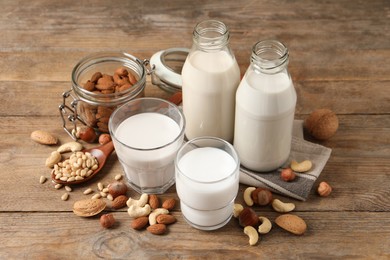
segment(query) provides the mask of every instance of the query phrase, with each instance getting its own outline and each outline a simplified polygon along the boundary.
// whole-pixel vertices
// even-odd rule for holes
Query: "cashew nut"
[[[61,154],[59,152],[55,151],[53,151],[50,156],[46,159],[45,165],[50,168],[53,168],[55,164],[56,164],[61,161]]]
[[[69,151],[74,152],[80,151],[84,148],[83,147],[80,143],[74,141],[70,142],[69,142],[62,145],[56,150],[60,153],[71,152]]]
[[[272,227],[272,223],[271,222],[268,218],[260,216],[259,219],[261,224],[260,224],[258,228],[258,232],[261,234],[266,234],[270,231]]]
[[[249,206],[253,206],[254,202],[251,196],[252,192],[257,189],[254,187],[249,187],[247,188],[246,188],[243,195],[245,203]]]
[[[302,173],[305,172],[309,171],[312,167],[312,162],[310,160],[306,160],[302,162],[298,163],[297,161],[293,160],[292,159],[290,167],[293,171]]]
[[[272,206],[274,210],[278,212],[283,213],[289,212],[295,209],[295,204],[291,203],[285,203],[281,201],[278,199],[274,199],[272,202]]]
[[[244,209],[242,205],[240,204],[234,204],[233,209],[233,216],[236,218],[238,218],[243,209]]]
[[[254,227],[250,226],[246,226],[244,229],[244,232],[247,236],[248,234],[249,239],[249,243],[251,246],[255,245],[258,241],[259,237],[258,233]]]
[[[154,210],[150,213],[149,218],[149,224],[152,225],[157,224],[157,223],[156,219],[158,215],[165,214],[169,214],[169,211],[167,209],[163,208],[158,208]]]
[[[136,199],[129,198],[126,203],[128,207],[132,206],[132,205],[140,207],[144,207],[147,204],[148,200],[148,194],[145,194],[145,193],[141,195],[139,200],[134,200]]]
[[[128,210],[128,213],[130,217],[136,218],[146,216],[151,212],[151,208],[149,204],[146,204],[146,205],[142,207],[134,205],[131,205]]]

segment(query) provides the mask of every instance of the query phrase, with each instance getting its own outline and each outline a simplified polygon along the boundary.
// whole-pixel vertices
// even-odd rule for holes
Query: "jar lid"
[[[162,50],[156,53],[151,57],[150,61],[150,65],[152,69],[151,77],[152,81],[152,84],[159,86],[162,89],[169,92],[176,92],[181,91],[182,85],[182,79],[181,74],[182,68],[187,57],[189,52],[189,48],[169,48],[171,49]]]

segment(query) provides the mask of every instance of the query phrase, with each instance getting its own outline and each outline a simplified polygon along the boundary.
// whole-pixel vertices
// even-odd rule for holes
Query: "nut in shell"
[[[75,202],[73,206],[73,211],[77,216],[84,217],[89,217],[94,216],[98,214],[104,210],[106,206],[106,202],[102,200],[98,199],[86,199],[84,200],[80,200]]]
[[[48,132],[41,130],[37,130],[32,132],[30,137],[31,137],[32,140],[40,144],[49,145],[53,145],[58,143],[58,139],[54,136]]]
[[[306,231],[307,227],[306,223],[303,219],[296,215],[290,214],[284,214],[279,216],[275,219],[275,223],[280,227],[285,230],[296,235],[301,235]]]
[[[326,140],[332,137],[336,132],[339,126],[339,122],[338,118],[334,112],[329,109],[318,109],[313,111],[305,121],[304,126],[308,133],[318,140]]]
[[[324,182],[324,181],[320,183],[317,190],[318,194],[322,197],[325,197],[329,196],[332,191],[332,187],[326,182]]]

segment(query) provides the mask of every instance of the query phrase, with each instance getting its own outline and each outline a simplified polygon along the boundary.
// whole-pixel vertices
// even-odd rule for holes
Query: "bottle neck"
[[[226,25],[220,21],[214,20],[206,20],[197,24],[193,32],[193,42],[196,47],[201,50],[208,51],[218,51],[224,48],[228,45],[230,36],[229,31]]]
[[[263,40],[265,41],[260,41],[255,44],[252,49],[251,62],[255,70],[257,70],[263,73],[269,74],[273,74],[278,73],[286,69],[289,61],[289,54],[288,50],[286,46],[280,42],[275,40]]]

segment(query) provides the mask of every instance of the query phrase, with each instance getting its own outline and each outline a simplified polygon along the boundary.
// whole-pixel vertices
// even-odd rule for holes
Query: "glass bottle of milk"
[[[291,146],[293,124],[295,108],[297,97],[290,75],[287,68],[289,57],[288,49],[282,43],[273,40],[259,41],[253,46],[252,51],[250,65],[241,81],[236,94],[236,104],[234,146],[239,156],[242,165],[251,170],[264,172],[273,170],[284,164],[288,158]]]
[[[183,110],[186,120],[186,128],[185,132],[188,139],[192,139],[196,137],[207,136],[219,137],[229,142],[233,142],[234,128],[234,120],[235,94],[240,81],[240,71],[234,55],[229,45],[229,31],[226,25],[220,21],[212,20],[206,20],[197,24],[193,32],[193,45],[183,66],[182,73]]]

